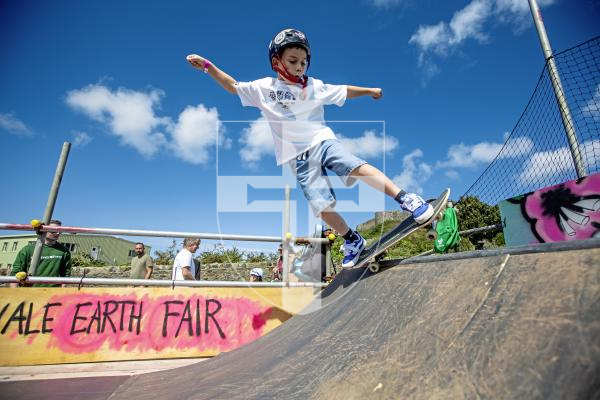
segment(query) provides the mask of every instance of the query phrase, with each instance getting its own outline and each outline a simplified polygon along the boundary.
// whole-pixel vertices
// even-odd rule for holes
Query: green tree
[[[475,196],[463,196],[456,205],[458,216],[459,230],[462,231],[470,229],[499,224],[501,221],[500,211],[498,206],[491,206],[481,201]],[[476,248],[481,248],[482,243],[487,243],[493,246],[498,247],[504,245],[503,233],[496,230],[490,231],[479,233],[469,236],[468,239]]]
[[[76,252],[72,254],[71,262],[73,267],[101,267],[107,265],[107,263],[103,261],[99,260],[94,260],[90,255],[85,253]]]
[[[154,255],[155,253],[154,259],[154,263],[158,265],[169,265],[173,263],[177,252],[177,245],[176,240],[172,240],[172,244],[164,251],[155,250]]]
[[[222,244],[217,244],[211,249],[203,250],[199,257],[202,263],[202,264],[221,263],[239,263],[245,259],[246,253],[234,246],[230,248],[225,248]]]
[[[252,263],[267,262],[272,260],[273,254],[268,254],[263,252],[259,252],[253,251],[255,252],[250,252],[246,253],[245,258],[246,262]]]

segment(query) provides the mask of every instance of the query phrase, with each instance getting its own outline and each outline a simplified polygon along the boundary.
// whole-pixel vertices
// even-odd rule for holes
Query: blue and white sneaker
[[[344,245],[342,245],[342,249],[344,252],[344,257],[342,263],[342,268],[349,268],[353,267],[358,260],[360,255],[365,247],[366,243],[365,239],[356,232],[358,239],[352,242],[350,241],[345,241]]]
[[[433,207],[422,199],[419,195],[412,193],[408,193],[400,198],[401,202],[401,207],[412,214],[412,216],[417,223],[421,224],[425,222],[431,218],[433,214]]]

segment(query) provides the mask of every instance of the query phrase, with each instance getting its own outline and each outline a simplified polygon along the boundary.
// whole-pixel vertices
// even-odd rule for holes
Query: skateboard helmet
[[[274,36],[269,45],[269,63],[273,69],[272,61],[273,57],[278,57],[285,48],[298,46],[302,48],[307,52],[307,64],[306,71],[309,68],[311,55],[309,43],[304,33],[295,29],[284,29]]]

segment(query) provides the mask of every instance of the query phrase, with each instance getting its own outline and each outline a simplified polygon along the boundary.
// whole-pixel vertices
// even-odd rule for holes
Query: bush
[[[164,251],[155,250],[154,255],[154,264],[159,265],[169,265],[173,264],[175,257],[177,253],[177,247],[176,240],[172,240],[172,244]]]
[[[225,248],[222,244],[217,244],[211,249],[202,250],[198,258],[202,264],[221,263],[234,263],[247,262],[256,263],[277,260],[278,255],[274,253],[267,254],[263,252],[243,251],[234,246],[230,248]]]
[[[461,231],[476,228],[499,224],[501,221],[499,206],[491,206],[481,201],[476,196],[464,196],[456,205],[458,217],[459,229]],[[481,247],[480,243],[492,242],[500,246],[504,245],[503,235],[498,239],[498,231],[488,231],[469,236],[467,239],[477,248]]]
[[[93,260],[89,254],[81,253],[72,253],[71,262],[73,267],[101,267],[107,265],[107,263],[100,260]]]

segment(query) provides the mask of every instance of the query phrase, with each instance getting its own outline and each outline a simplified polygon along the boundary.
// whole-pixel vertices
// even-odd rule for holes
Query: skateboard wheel
[[[23,271],[19,271],[21,272],[16,273],[15,278],[20,281],[24,281],[27,277],[27,273]]]
[[[379,272],[380,268],[379,263],[378,263],[374,262],[376,263],[372,263],[369,265],[369,269],[372,273],[376,273]]]
[[[437,237],[437,233],[434,229],[430,229],[427,233],[427,239],[430,240],[435,240]]]
[[[332,233],[331,232],[328,236],[328,238],[330,241],[334,241],[336,238],[336,236]]]
[[[34,219],[30,221],[30,223],[34,228],[38,228],[42,225],[40,220]]]

